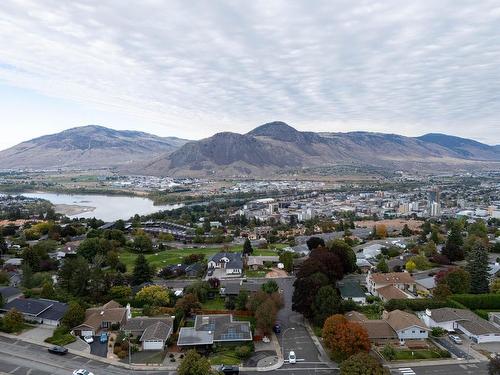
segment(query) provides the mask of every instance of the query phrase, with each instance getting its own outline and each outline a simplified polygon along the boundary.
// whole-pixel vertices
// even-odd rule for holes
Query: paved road
[[[58,356],[48,353],[45,347],[27,343],[17,340],[13,340],[8,338],[0,337],[0,372],[9,373],[17,375],[67,375],[77,368],[85,368],[97,375],[105,374],[118,375],[125,374],[140,375],[175,375],[175,372],[161,371],[133,371],[113,366],[76,355],[70,354],[63,356]]]
[[[473,375],[484,375],[488,374],[487,366],[487,362],[478,363],[474,364],[467,364],[465,361],[464,363],[455,365],[448,365],[412,367],[403,367],[399,369],[392,369],[390,374],[397,375]]]

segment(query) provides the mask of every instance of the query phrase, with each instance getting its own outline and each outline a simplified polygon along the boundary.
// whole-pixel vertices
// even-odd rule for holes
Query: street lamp
[[[284,341],[285,335],[288,330],[295,330],[295,327],[290,327],[288,328],[283,331],[282,338],[282,348],[283,358],[284,360],[285,352]]]

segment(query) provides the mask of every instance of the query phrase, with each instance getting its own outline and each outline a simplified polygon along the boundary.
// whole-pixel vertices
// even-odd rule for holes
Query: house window
[[[427,331],[421,330],[420,329],[420,333],[423,334]]]
[[[415,330],[412,330],[413,335],[415,332]]]

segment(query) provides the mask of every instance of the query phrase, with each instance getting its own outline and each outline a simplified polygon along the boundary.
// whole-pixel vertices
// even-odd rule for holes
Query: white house
[[[421,319],[430,327],[439,327],[449,331],[454,331],[457,329],[461,331],[473,341],[477,343],[494,342],[500,342],[500,328],[488,321],[481,318],[471,311],[465,309],[441,308],[439,309],[427,310],[422,314]]]
[[[389,312],[384,312],[383,318],[395,331],[401,343],[403,343],[407,340],[423,340],[428,338],[429,329],[417,316],[400,310],[396,310]]]
[[[381,254],[381,249],[386,246],[379,244],[373,244],[369,246],[368,246],[363,249],[361,253],[357,254],[358,258],[369,259],[375,258],[378,256],[377,255]]]
[[[207,266],[209,270],[212,269],[224,269],[227,275],[241,275],[243,271],[243,264],[242,253],[235,253],[223,252],[215,254],[209,258]]]
[[[416,293],[416,283],[413,277],[409,273],[405,272],[379,273],[368,272],[366,279],[366,284],[369,292],[376,296],[380,297],[385,302],[392,299],[415,298],[411,293]]]

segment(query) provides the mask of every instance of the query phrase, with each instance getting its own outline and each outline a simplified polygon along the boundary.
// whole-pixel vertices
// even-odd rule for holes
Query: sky
[[[206,1],[143,0],[139,2],[90,0],[65,2],[57,0],[2,0],[0,11],[0,105],[1,125],[0,150],[30,138],[88,124],[97,124],[117,129],[141,130],[159,135],[199,139],[221,131],[246,132],[261,124],[276,120],[284,121],[300,130],[343,132],[361,130],[417,136],[430,132],[438,132],[471,138],[490,144],[500,144],[500,5],[499,1],[429,0],[410,1],[298,0]]]

